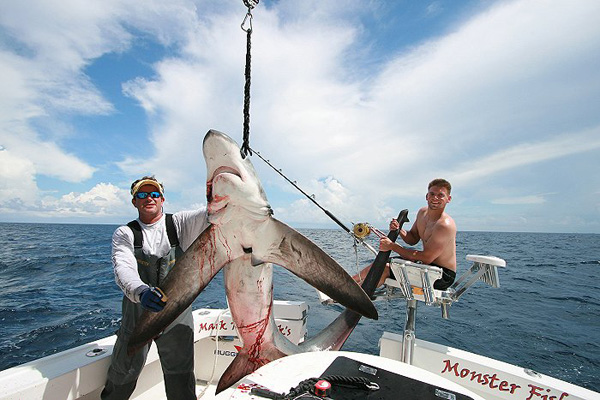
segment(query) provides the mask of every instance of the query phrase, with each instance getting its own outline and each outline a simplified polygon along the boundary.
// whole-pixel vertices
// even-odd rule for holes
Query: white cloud
[[[76,193],[72,192],[62,196],[58,200],[52,197],[47,197],[41,200],[42,209],[50,211],[57,216],[69,216],[80,215],[92,216],[121,215],[131,208],[131,198],[129,192],[107,183],[99,183],[93,187],[90,191],[83,193]]]
[[[0,171],[0,178],[4,182],[27,166],[27,173],[22,174],[19,184],[11,186],[11,195],[27,203],[38,198],[36,176],[44,175],[68,182],[80,182],[90,179],[97,169],[78,156],[64,149],[64,143],[77,134],[69,120],[74,115],[106,115],[114,112],[114,108],[85,73],[85,68],[97,58],[108,53],[126,51],[134,37],[127,29],[133,26],[143,32],[149,32],[165,45],[183,40],[195,23],[194,5],[186,1],[165,3],[160,1],[139,3],[111,1],[89,3],[72,0],[62,1],[5,2],[0,8],[0,25],[2,29],[0,57],[0,86],[4,89],[0,98],[0,144],[10,152],[12,162]]]
[[[521,197],[505,198],[500,198],[492,200],[492,204],[516,205],[531,204],[542,204],[546,202],[546,195],[541,194],[537,195],[530,195]]]
[[[14,216],[10,214],[16,210],[31,216],[35,216],[38,220],[59,222],[66,221],[73,222],[85,217],[88,222],[105,221],[107,216],[111,219],[121,220],[130,216],[132,211],[131,198],[128,191],[107,183],[99,183],[87,192],[83,193],[72,192],[58,197],[47,195],[37,200],[23,202],[19,197],[5,197],[6,201],[0,206],[0,215],[4,214],[4,218],[12,220]],[[9,192],[0,187],[0,194],[11,196]],[[29,187],[29,191],[35,195],[37,188]],[[25,190],[21,188],[17,193],[21,193]]]
[[[0,153],[0,172],[2,170],[0,182],[0,196],[3,200],[2,203],[6,206],[7,203],[11,203],[20,199],[28,200],[29,199],[35,199],[37,195],[37,188],[35,184],[35,169],[33,165],[29,160],[13,155],[10,151],[3,149]]]
[[[490,175],[531,164],[600,149],[600,127],[591,130],[550,138],[546,141],[535,143],[523,143],[516,146],[507,148],[491,154],[487,154],[458,165],[456,170],[448,173],[454,183],[467,184],[471,181],[484,178]]]
[[[352,192],[341,182],[331,176],[323,179],[310,181],[307,186],[301,188],[307,195],[285,207],[279,207],[275,209],[276,217],[295,226],[328,226],[335,225],[331,217],[327,215],[325,211],[329,212],[348,229],[352,228],[351,224],[361,222],[368,221],[373,224],[386,224],[398,211],[380,202],[374,202]],[[313,200],[307,199],[309,195]]]

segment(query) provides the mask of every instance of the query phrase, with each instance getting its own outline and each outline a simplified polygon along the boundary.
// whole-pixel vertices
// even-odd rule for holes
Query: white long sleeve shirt
[[[148,285],[143,282],[139,276],[137,263],[134,252],[134,234],[127,225],[118,227],[112,236],[112,260],[116,282],[123,292],[132,302],[140,303],[139,295]],[[181,248],[185,251],[209,224],[207,220],[205,207],[198,210],[177,212],[173,214],[173,220]],[[171,249],[166,228],[165,217],[164,213],[160,220],[151,224],[146,224],[137,219],[141,227],[143,238],[143,244],[142,248],[144,253],[162,257],[166,256]]]

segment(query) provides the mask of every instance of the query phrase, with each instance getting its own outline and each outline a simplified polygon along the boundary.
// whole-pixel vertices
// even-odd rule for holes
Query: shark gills
[[[272,312],[273,304],[272,264],[280,265],[347,308],[354,315],[377,319],[377,311],[365,292],[338,263],[303,235],[272,217],[272,210],[249,158],[242,159],[238,144],[222,132],[211,130],[204,137],[203,150],[207,168],[207,208],[210,225],[185,252],[170,272],[161,288],[170,300],[160,313],[143,312],[128,345],[128,352],[134,352],[157,336],[186,309],[219,271],[223,268],[227,300],[243,346],[218,383],[217,393],[227,388],[246,375],[273,360],[293,353],[329,349],[339,349],[356,324],[350,323],[340,329],[330,326],[302,346],[294,346],[277,329]],[[342,344],[337,344],[343,338]]]

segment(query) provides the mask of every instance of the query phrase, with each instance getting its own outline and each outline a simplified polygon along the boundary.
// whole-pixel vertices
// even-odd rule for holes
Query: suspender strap
[[[166,220],[165,219],[167,233],[168,237],[171,247],[175,247],[179,245],[177,233],[173,220],[173,214],[165,214]],[[134,237],[134,249],[142,248],[143,244],[143,237],[141,227],[136,219],[128,223],[127,226],[132,230]]]
[[[173,215],[171,214],[166,214],[166,228],[168,237],[171,247],[175,247],[179,245],[178,236],[177,238],[177,233],[173,220]]]
[[[132,230],[134,237],[134,249],[142,248],[143,242],[143,236],[141,231],[141,227],[136,219],[132,221],[131,221],[126,225]]]

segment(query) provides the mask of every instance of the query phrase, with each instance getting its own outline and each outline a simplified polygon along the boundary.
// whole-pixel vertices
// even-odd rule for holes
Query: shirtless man
[[[428,192],[426,196],[427,206],[420,209],[417,214],[416,221],[408,232],[403,229],[400,230],[399,235],[406,244],[415,245],[422,239],[423,245],[423,251],[405,248],[385,237],[380,240],[380,251],[387,251],[392,250],[400,255],[404,259],[415,262],[441,267],[443,271],[442,278],[434,281],[434,289],[445,290],[453,283],[456,276],[456,226],[454,220],[444,211],[446,206],[451,200],[451,186],[449,182],[443,179],[435,179],[428,184]],[[356,281],[362,281],[370,269],[370,265],[354,277]],[[390,277],[390,269],[387,265],[377,286],[382,285],[386,278]],[[397,230],[399,226],[398,220],[394,219],[390,223],[390,230]]]

